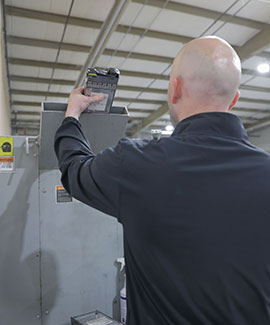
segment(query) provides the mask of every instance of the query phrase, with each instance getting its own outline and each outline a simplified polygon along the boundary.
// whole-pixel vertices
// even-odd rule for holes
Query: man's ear
[[[172,94],[172,104],[176,104],[179,98],[181,98],[182,92],[182,80],[179,78],[173,78],[172,81],[172,87],[173,85]]]
[[[229,107],[228,110],[231,110],[235,104],[236,104],[238,100],[240,95],[240,91],[238,89],[235,96],[236,97],[234,97],[232,102]]]

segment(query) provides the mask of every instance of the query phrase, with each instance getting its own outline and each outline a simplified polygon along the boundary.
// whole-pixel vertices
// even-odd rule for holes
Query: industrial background
[[[4,0],[3,3],[4,23],[3,43],[6,57],[10,108],[5,114],[10,115],[12,134],[35,135],[39,133],[41,102],[45,100],[52,101],[67,101],[69,94],[75,85],[79,85],[85,73],[87,58],[91,55],[91,65],[102,68],[115,67],[120,69],[121,75],[114,105],[127,106],[130,116],[126,132],[127,136],[149,136],[152,129],[158,129],[164,133],[170,134],[171,130],[166,100],[169,74],[173,59],[185,43],[196,37],[207,35],[217,35],[228,41],[237,51],[242,61],[241,97],[232,113],[240,117],[248,131],[258,127],[265,126],[270,118],[270,73],[266,65],[270,60],[270,0],[225,0],[221,1],[207,0],[140,0],[124,1],[102,0],[45,0]],[[257,71],[260,64],[264,64],[264,70]]]
[[[61,176],[53,149],[54,134],[64,117],[64,108],[72,88],[82,85],[88,67],[119,68],[121,74],[114,102],[114,106],[109,113],[83,114],[80,120],[95,152],[115,144],[122,136],[139,137],[151,137],[154,130],[167,137],[173,130],[168,113],[167,98],[168,80],[173,59],[186,42],[201,36],[217,35],[231,43],[238,53],[242,61],[241,97],[232,112],[241,118],[251,142],[270,152],[270,0],[45,0],[1,0],[1,6],[0,97],[0,312],[0,323],[7,325],[70,325],[70,317],[90,312],[97,309],[118,321],[122,318],[120,292],[124,287],[124,276],[117,260],[123,257],[123,238],[122,227],[117,220],[73,199],[61,185]]]

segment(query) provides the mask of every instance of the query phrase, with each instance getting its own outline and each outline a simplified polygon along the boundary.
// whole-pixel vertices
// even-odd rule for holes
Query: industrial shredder
[[[83,314],[93,310],[99,310],[119,321],[119,289],[118,268],[115,262],[119,256],[123,256],[122,226],[113,218],[69,197],[61,185],[60,176],[53,147],[54,134],[64,118],[65,103],[43,102],[40,137],[13,136],[15,164],[14,172],[5,173],[0,171],[1,194],[0,217],[0,322],[6,325],[20,324],[25,325],[70,325],[70,316]],[[110,113],[96,112],[82,114],[80,121],[92,148],[96,153],[109,146],[115,145],[123,135],[129,117],[125,107],[111,107]]]

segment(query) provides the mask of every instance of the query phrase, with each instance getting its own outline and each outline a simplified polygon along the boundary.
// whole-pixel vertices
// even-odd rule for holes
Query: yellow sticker
[[[13,137],[0,137],[0,156],[13,156]]]

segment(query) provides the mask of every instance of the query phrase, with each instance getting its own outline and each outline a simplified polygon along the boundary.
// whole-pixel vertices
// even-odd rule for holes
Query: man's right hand
[[[83,95],[83,91],[84,87],[82,87],[72,90],[72,91],[70,95],[66,112],[65,117],[73,117],[77,119],[79,119],[79,118],[81,114],[89,105],[89,104],[102,101],[104,97],[105,96],[101,93],[95,96],[91,96],[91,97]]]

